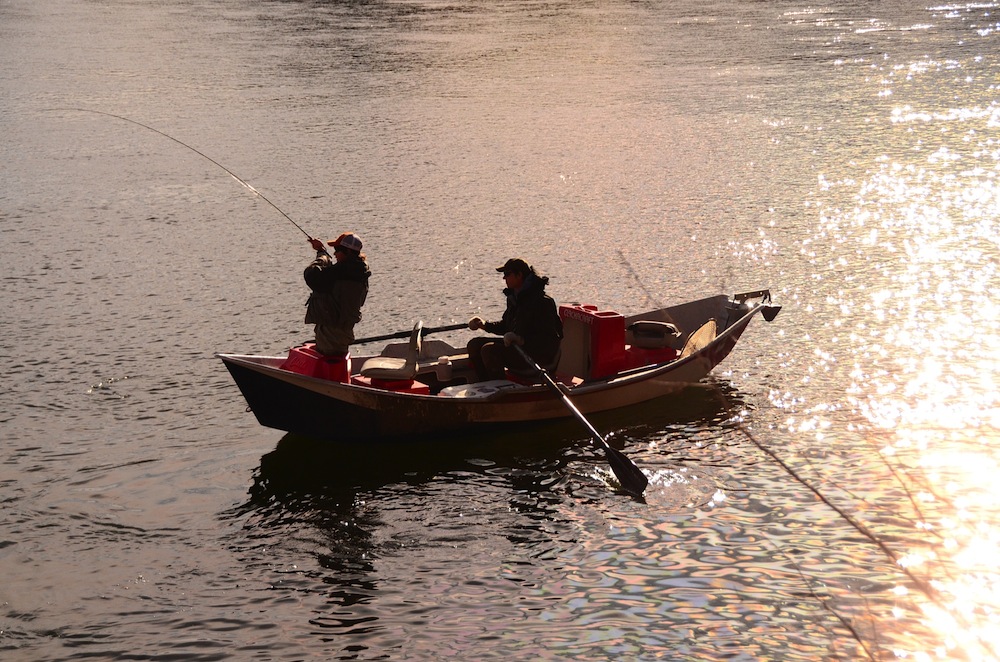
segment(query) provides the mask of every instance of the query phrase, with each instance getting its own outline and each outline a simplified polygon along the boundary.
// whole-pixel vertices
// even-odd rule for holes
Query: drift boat
[[[396,440],[571,417],[562,399],[535,375],[507,373],[508,379],[477,382],[466,352],[438,339],[426,339],[422,323],[415,324],[406,341],[387,344],[378,355],[329,357],[318,354],[311,343],[290,349],[286,356],[219,354],[261,425],[317,439],[336,441]],[[583,414],[612,410],[667,396],[701,380],[729,355],[756,312],[771,322],[780,310],[767,289],[728,296],[720,295],[629,316],[583,303],[558,307],[565,328],[560,359],[553,378]],[[428,331],[454,330],[458,325]]]

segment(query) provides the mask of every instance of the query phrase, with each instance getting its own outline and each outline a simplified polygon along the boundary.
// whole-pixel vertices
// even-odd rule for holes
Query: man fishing
[[[306,305],[305,323],[315,325],[315,346],[317,351],[325,355],[345,355],[354,339],[353,327],[362,319],[361,309],[365,302],[368,291],[368,282],[371,272],[362,250],[362,241],[355,233],[347,232],[326,243],[334,248],[332,258],[321,240],[309,238],[309,242],[317,252],[315,259],[305,268],[304,277],[306,283],[312,291]]]

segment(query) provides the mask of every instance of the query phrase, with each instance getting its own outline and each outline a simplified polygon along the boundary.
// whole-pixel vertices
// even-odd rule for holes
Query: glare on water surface
[[[816,349],[802,380],[841,379],[847,386],[844,402],[795,404],[793,394],[772,394],[773,404],[796,413],[785,422],[790,429],[827,444],[835,427],[862,436],[872,449],[874,463],[892,480],[868,492],[860,474],[850,484],[850,511],[892,550],[898,565],[912,575],[919,590],[898,585],[894,591],[904,600],[896,611],[903,629],[908,610],[903,603],[922,605],[923,621],[942,636],[940,649],[910,652],[931,657],[967,655],[974,659],[990,658],[1000,650],[997,622],[1000,617],[1000,492],[997,488],[996,444],[1000,442],[1000,413],[996,380],[1000,359],[996,293],[1000,260],[1000,110],[994,98],[920,98],[921,108],[907,90],[921,74],[973,80],[978,58],[964,62],[919,62],[909,66],[877,65],[871,80],[888,104],[906,98],[902,105],[881,108],[887,119],[871,123],[872,144],[840,147],[846,170],[821,176],[812,205],[821,220],[816,233],[802,242],[802,252],[813,268],[817,291],[803,297],[803,308],[838,311],[828,331],[836,349]],[[910,527],[909,545],[898,544],[893,527]],[[896,484],[901,493],[890,499],[885,484]],[[842,487],[825,483],[827,493]]]

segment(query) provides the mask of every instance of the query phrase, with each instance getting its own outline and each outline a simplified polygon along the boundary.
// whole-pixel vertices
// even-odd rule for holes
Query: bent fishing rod
[[[63,110],[92,113],[114,118],[131,123],[156,133],[175,142],[197,154],[223,170],[245,188],[268,204],[277,211],[307,237],[311,242],[315,239],[307,232],[286,213],[259,191],[228,168],[199,150],[184,142],[158,129],[133,119],[124,116],[97,110],[81,108],[68,108],[66,109],[50,109],[54,110]],[[323,252],[327,252],[324,247]]]

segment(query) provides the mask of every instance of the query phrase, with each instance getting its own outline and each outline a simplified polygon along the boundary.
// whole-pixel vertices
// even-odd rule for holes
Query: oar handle
[[[357,339],[351,344],[361,344],[394,339],[407,338],[412,334],[412,330],[359,339]],[[468,328],[467,323],[461,323],[437,327],[427,328],[423,328],[422,333],[424,335],[435,333],[464,329]]]

